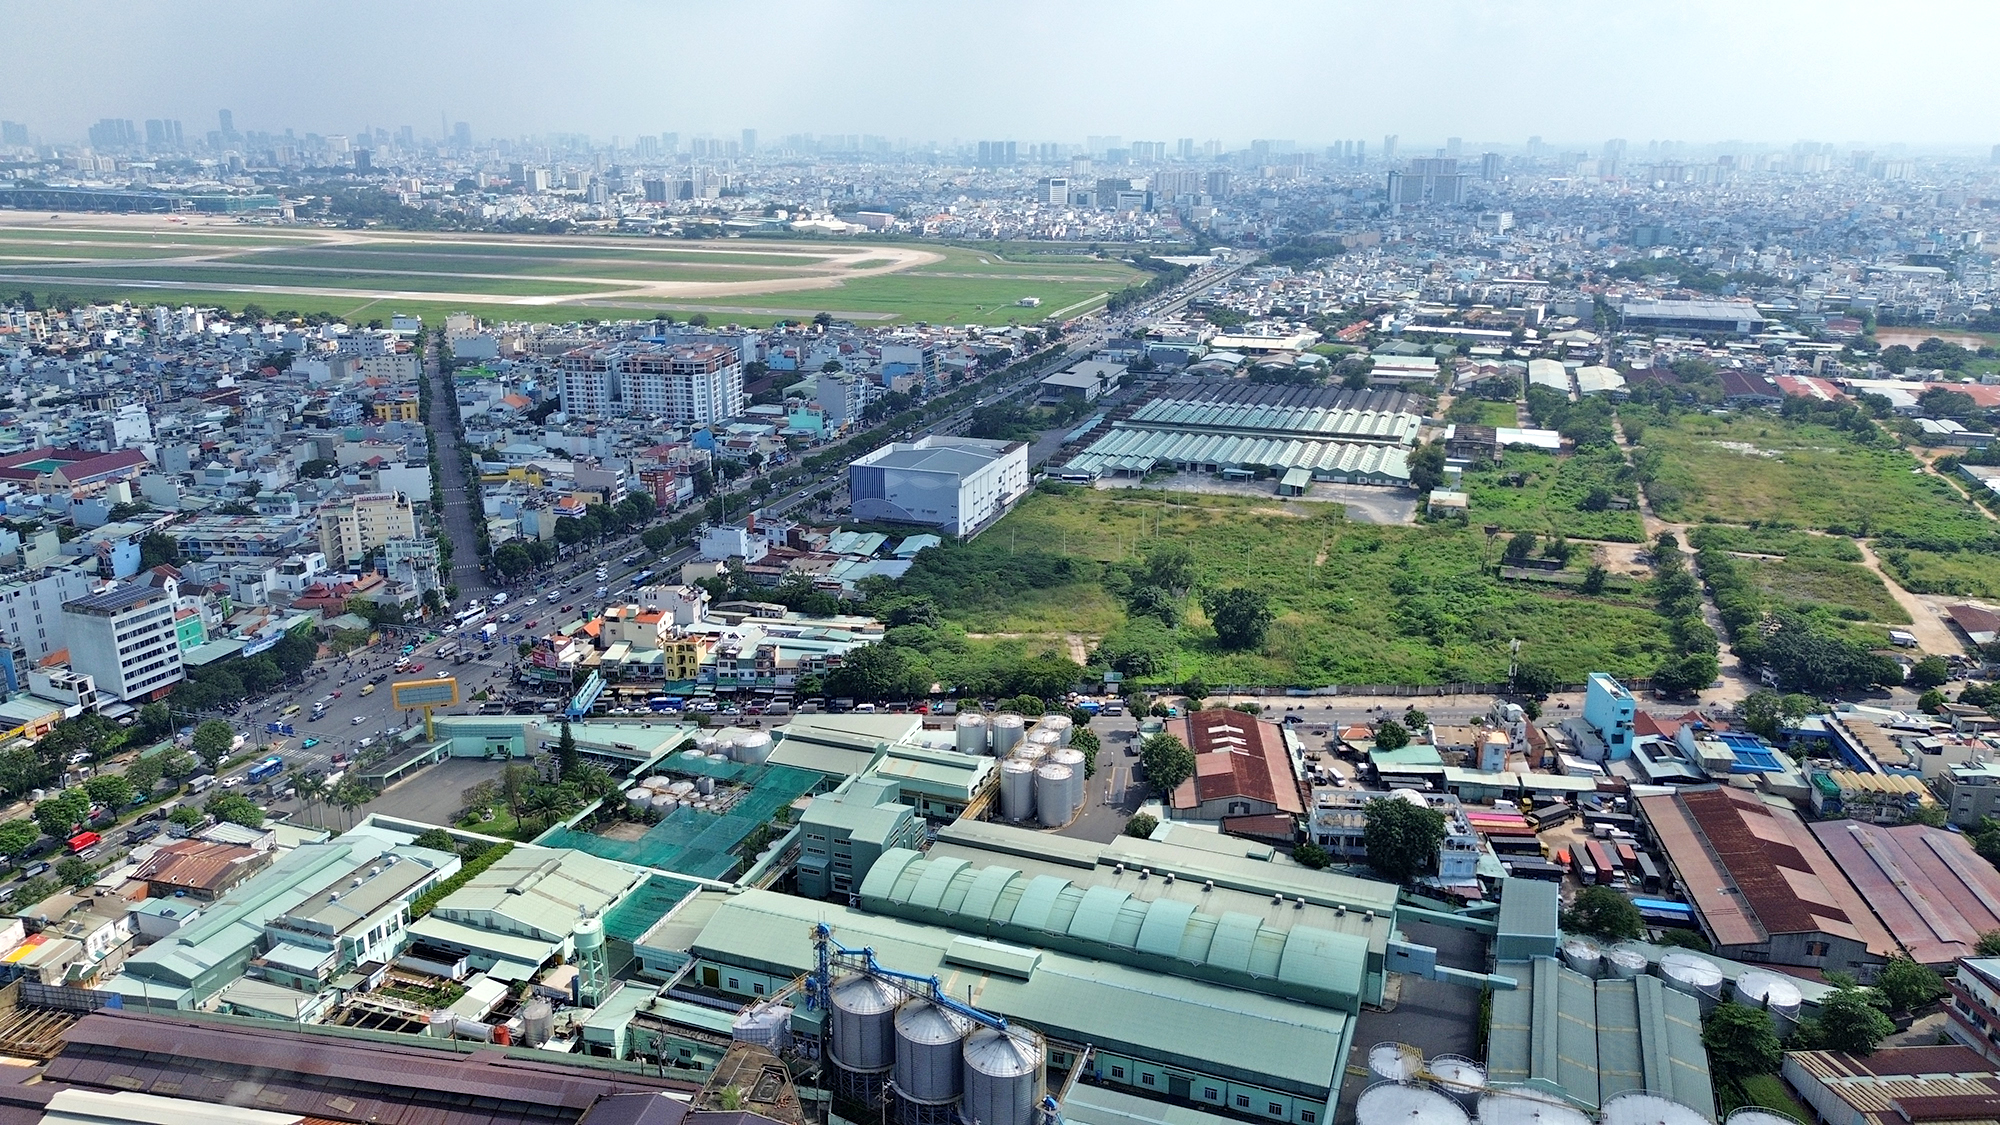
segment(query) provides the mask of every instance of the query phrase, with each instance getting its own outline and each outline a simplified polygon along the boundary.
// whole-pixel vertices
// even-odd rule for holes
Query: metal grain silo
[[[1072,774],[1069,796],[1069,809],[1073,813],[1081,809],[1085,798],[1086,781],[1085,756],[1080,750],[1066,747],[1060,747],[1051,752],[1046,761],[1071,768]]]
[[[1048,756],[1048,751],[1042,747],[1024,743],[1014,750],[1011,755],[1005,756],[1010,760],[1017,760],[1027,762],[1032,766],[1038,767],[1045,762]]]
[[[830,1050],[837,1066],[844,1070],[864,1074],[881,1074],[894,1064],[894,1013],[903,995],[880,978],[864,973],[855,973],[838,979],[829,990],[832,1037]]]
[[[1383,1081],[1363,1091],[1356,1105],[1356,1125],[1468,1125],[1469,1120],[1465,1110],[1449,1097],[1425,1086]]]
[[[1736,1002],[1745,1006],[1766,1009],[1783,1020],[1795,1021],[1800,1013],[1803,996],[1797,981],[1782,974],[1761,970],[1748,970],[1739,975],[1734,984]]]
[[[1519,1092],[1487,1093],[1478,1100],[1478,1125],[1591,1125],[1591,1118],[1579,1109],[1548,1097],[1526,1095]]]
[[[1069,803],[1074,772],[1066,766],[1049,763],[1038,767],[1035,776],[1035,803],[1040,824],[1044,827],[1060,827],[1070,820],[1072,812]]]
[[[1046,714],[1036,725],[1036,730],[1054,733],[1057,737],[1059,746],[1065,747],[1070,746],[1074,724],[1068,714]]]
[[[1662,955],[1658,963],[1659,975],[1668,986],[1695,996],[1704,1015],[1720,1001],[1724,977],[1722,970],[1714,961],[1695,953],[1683,950],[1676,950]]]
[[[1038,746],[1049,752],[1053,752],[1062,746],[1061,735],[1038,724],[1035,728],[1027,733],[1025,740],[1026,745]]]
[[[988,751],[988,724],[984,715],[975,713],[962,713],[957,718],[955,724],[957,750],[970,755],[985,755]]]
[[[996,756],[1006,756],[1023,740],[1024,730],[1024,721],[1021,715],[1009,712],[1002,712],[992,715],[989,721],[992,753]]]
[[[547,999],[530,1000],[522,1009],[522,1022],[521,1043],[528,1047],[539,1047],[553,1036],[553,1007]]]
[[[925,998],[908,1000],[895,1012],[893,1083],[900,1119],[904,1125],[945,1125],[952,1119],[963,1088],[963,1063],[960,1049],[970,1023],[963,1017]]]
[[[1600,1109],[1599,1120],[1602,1125],[1708,1125],[1707,1119],[1701,1112],[1664,1096],[1632,1090],[1617,1095],[1605,1101]]]
[[[1002,815],[1006,820],[1023,821],[1034,815],[1035,764],[1017,759],[1007,759],[1000,763],[999,783]]]
[[[1620,945],[1604,951],[1604,963],[1610,977],[1621,979],[1633,979],[1645,972],[1649,963],[1647,955],[1639,949]]]
[[[1560,955],[1565,966],[1587,977],[1598,977],[1602,969],[1602,953],[1597,944],[1581,936],[1564,939],[1560,947]]]
[[[982,1125],[1039,1125],[1044,1085],[1045,1048],[1040,1034],[1023,1028],[999,1029],[981,1026],[965,1039],[962,1051],[964,1066],[962,1117]]]

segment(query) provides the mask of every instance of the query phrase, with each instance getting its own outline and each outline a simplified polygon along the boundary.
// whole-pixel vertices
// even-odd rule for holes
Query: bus
[[[302,708],[300,704],[294,703],[282,709],[280,713],[280,719],[289,719],[297,715],[301,712]]]
[[[274,777],[283,770],[283,762],[280,756],[272,755],[253,765],[246,774],[246,780],[253,784],[264,782]]]
[[[487,614],[485,609],[478,608],[469,608],[458,613],[454,617],[454,623],[461,629],[467,629],[477,625],[485,620]]]

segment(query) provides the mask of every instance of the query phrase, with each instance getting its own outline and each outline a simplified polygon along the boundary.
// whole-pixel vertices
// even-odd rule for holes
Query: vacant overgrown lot
[[[1520,450],[1507,451],[1498,466],[1464,474],[1464,487],[1469,497],[1473,522],[1498,525],[1505,530],[1632,543],[1644,539],[1634,476],[1622,453],[1616,447],[1595,445],[1566,456]]]
[[[931,598],[948,621],[973,633],[1006,635],[1061,651],[1064,637],[1078,633],[1122,652],[1148,652],[1136,679],[1166,682],[1198,676],[1210,684],[1301,685],[1504,681],[1512,639],[1521,641],[1521,662],[1548,668],[1567,682],[1599,669],[1625,676],[1650,676],[1669,649],[1661,623],[1641,593],[1595,596],[1501,581],[1485,573],[1503,545],[1464,525],[1389,527],[1348,522],[1338,505],[1124,490],[1072,490],[1065,494],[1038,491],[978,540],[921,557],[896,593]],[[1168,543],[1184,546],[1193,554],[1196,593],[1181,599],[1179,626],[1170,629],[1153,616],[1135,616],[1115,593],[1126,569]],[[1261,647],[1241,652],[1222,648],[1200,607],[1200,588],[1247,586],[1266,595],[1275,618]],[[1032,592],[1006,576],[1031,572],[1041,577]],[[995,581],[967,582],[970,574],[1000,575]]]

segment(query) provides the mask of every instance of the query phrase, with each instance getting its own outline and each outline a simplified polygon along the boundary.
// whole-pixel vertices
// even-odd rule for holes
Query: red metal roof
[[[1299,814],[1305,811],[1280,737],[1272,726],[1259,722],[1255,717],[1235,710],[1217,709],[1191,713],[1185,720],[1188,746],[1195,752],[1196,764],[1192,794],[1196,803],[1238,797],[1274,805],[1279,811]],[[1177,792],[1176,805],[1181,803]]]
[[[1813,823],[1810,828],[1873,911],[1918,962],[1941,967],[1972,954],[1981,933],[2000,928],[2000,872],[1981,859],[1962,835],[1917,824],[1887,827],[1849,820]]]

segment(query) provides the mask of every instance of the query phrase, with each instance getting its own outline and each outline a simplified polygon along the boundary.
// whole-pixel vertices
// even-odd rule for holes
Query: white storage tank
[[[1698,1111],[1664,1096],[1637,1091],[1628,1091],[1608,1099],[1601,1107],[1599,1117],[1600,1125],[1708,1125],[1707,1118]]]
[[[709,750],[698,745],[681,753],[681,758],[691,760],[708,758]],[[712,736],[704,735],[699,738],[708,740],[708,746],[712,749],[713,741]]]
[[[968,1030],[968,1020],[926,999],[912,999],[899,1006],[894,1019],[895,1040],[894,1085],[899,1101],[925,1106],[944,1106],[958,1099],[963,1089],[963,1065],[960,1048]]]
[[[1047,730],[1039,725],[1026,735],[1025,745],[1038,746],[1047,751],[1052,752],[1061,748],[1062,744],[1061,736],[1053,731]]]
[[[982,714],[970,713],[960,713],[955,721],[956,744],[958,751],[971,755],[985,755],[988,751],[988,733],[986,717]]]
[[[1036,730],[1052,732],[1058,737],[1058,745],[1065,747],[1070,745],[1074,723],[1067,714],[1053,713],[1044,716],[1036,725]]]
[[[1034,815],[1035,764],[1017,759],[1007,759],[999,763],[999,779],[1002,817],[1012,821],[1025,821]]]
[[[1039,823],[1044,827],[1061,827],[1071,819],[1070,801],[1073,772],[1067,767],[1051,763],[1040,766],[1036,771],[1035,802]]]
[[[1589,1115],[1569,1105],[1514,1093],[1488,1093],[1480,1098],[1478,1104],[1478,1125],[1592,1125]]]
[[[428,1023],[427,1034],[431,1037],[449,1039],[452,1035],[456,1017],[447,1009],[436,1009],[431,1012]]]
[[[694,781],[683,779],[672,783],[668,788],[668,794],[678,798],[684,798],[694,792],[696,786]]]
[[[689,756],[706,756],[716,751],[717,737],[712,733],[704,731],[695,735],[692,742],[694,754]]]
[[[1788,1115],[1757,1107],[1745,1107],[1737,1110],[1727,1117],[1725,1125],[1802,1125],[1797,1120]]]
[[[1047,758],[1048,762],[1069,767],[1072,772],[1069,796],[1070,812],[1075,813],[1081,809],[1086,796],[1086,779],[1084,755],[1080,750],[1062,747],[1051,752]]]
[[[1464,1109],[1449,1097],[1422,1085],[1382,1082],[1363,1091],[1356,1105],[1356,1125],[1468,1125],[1469,1119]]]
[[[1735,997],[1737,1002],[1749,1007],[1766,1009],[1776,1015],[1788,1020],[1797,1020],[1802,1002],[1802,991],[1796,981],[1782,974],[1761,970],[1750,970],[1742,973],[1735,981]]]
[[[711,795],[714,791],[714,782],[712,778],[704,776],[698,779],[695,784],[696,792],[704,796]]]
[[[832,1039],[830,1048],[837,1065],[847,1070],[868,1073],[884,1071],[893,1066],[895,1055],[894,1017],[896,1008],[903,998],[897,990],[877,977],[864,973],[854,973],[836,980],[829,990]]]
[[[741,736],[737,741],[735,760],[747,764],[761,764],[767,761],[772,753],[773,741],[769,733],[762,731],[754,731]]]
[[[1423,1067],[1423,1053],[1414,1046],[1398,1042],[1382,1042],[1371,1047],[1367,1056],[1369,1071],[1379,1078],[1402,1083],[1416,1082]]]
[[[1456,1101],[1469,1112],[1474,1109],[1479,1098],[1485,1092],[1487,1081],[1486,1071],[1481,1065],[1463,1056],[1449,1054],[1433,1057],[1426,1067],[1438,1089]]]
[[[657,794],[649,800],[649,806],[652,810],[664,813],[678,806],[678,799],[668,794]]]
[[[1720,967],[1713,961],[1699,954],[1683,950],[1676,950],[1660,956],[1659,974],[1668,986],[1696,996],[1704,1014],[1720,1001],[1724,976]]]
[[[636,787],[626,791],[625,796],[630,806],[636,810],[646,808],[654,794],[651,789],[644,787]]]
[[[733,734],[722,734],[715,737],[709,756],[711,760],[723,759],[728,760],[734,760],[738,752],[738,738]]]
[[[1650,961],[1646,954],[1638,949],[1627,946],[1618,946],[1604,951],[1604,963],[1609,976],[1620,979],[1632,979],[1645,973]]]
[[[788,1049],[791,1044],[790,1025],[794,1010],[788,1005],[766,1003],[743,1011],[733,1023],[731,1033],[732,1041],[753,1043],[776,1052]]]
[[[645,778],[640,784],[649,789],[662,789],[671,785],[672,779],[665,775],[656,775]]]
[[[530,1048],[542,1046],[553,1036],[553,1007],[547,999],[536,998],[530,1001],[522,1008],[521,1017],[522,1021],[521,1044]]]
[[[1023,740],[1024,728],[1024,721],[1021,715],[1009,712],[1002,712],[992,715],[989,721],[991,750],[995,756],[1004,756],[1012,752]]]
[[[1595,943],[1582,937],[1572,937],[1564,940],[1560,947],[1561,958],[1566,967],[1588,977],[1598,977],[1602,967],[1602,952]]]
[[[962,1052],[964,1064],[962,1118],[985,1125],[1040,1125],[1040,1105],[1045,1093],[1044,1076],[1045,1047],[1039,1034],[1019,1027],[1004,1031],[989,1027],[979,1027],[965,1040]]]
[[[1024,743],[1008,756],[1011,760],[1020,760],[1037,767],[1045,762],[1048,756],[1048,752],[1045,748]]]

